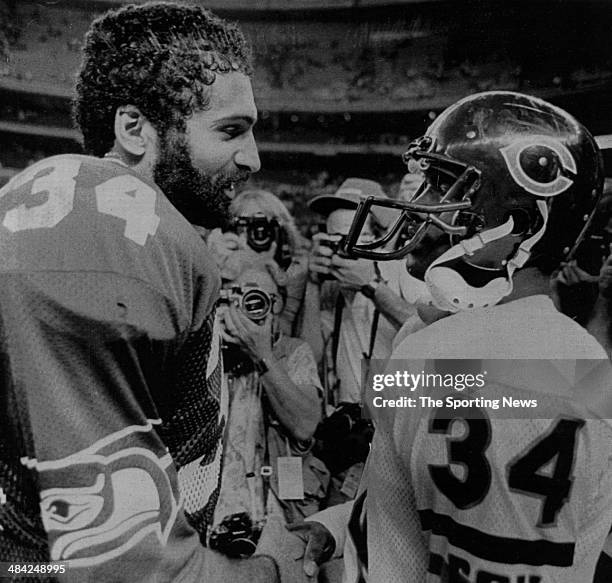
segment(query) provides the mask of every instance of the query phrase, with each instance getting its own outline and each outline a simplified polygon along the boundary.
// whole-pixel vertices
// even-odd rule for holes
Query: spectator
[[[401,298],[401,278],[397,263],[378,267],[375,261],[347,259],[330,247],[342,241],[347,235],[359,201],[369,196],[386,197],[380,185],[374,181],[357,178],[348,178],[333,195],[320,195],[310,201],[310,208],[325,217],[327,232],[313,236],[313,249],[310,256],[307,318],[309,329],[304,332],[319,359],[323,357],[323,345],[336,342],[329,367],[336,371],[339,384],[335,402],[360,402],[361,359],[365,355],[370,358],[385,358],[389,356],[393,338],[397,330],[416,310]],[[389,215],[370,217],[361,241],[374,240],[377,223],[389,223]],[[323,310],[323,328],[319,314]],[[380,312],[385,318],[379,320]],[[405,271],[402,261],[400,267]]]
[[[591,314],[586,325],[587,330],[596,338],[605,349],[612,360],[612,245],[610,245],[610,254],[602,266],[598,279],[598,294]]]
[[[295,225],[294,219],[280,199],[270,192],[260,189],[243,191],[235,197],[230,206],[230,210],[234,219],[233,226],[223,232],[219,229],[214,230],[207,238],[207,242],[222,269],[230,254],[236,250],[250,248],[263,256],[272,258],[287,271],[286,284],[287,297],[284,310],[280,317],[283,331],[290,335],[293,331],[303,299],[307,270],[307,262],[303,254],[304,243]]]
[[[332,195],[320,195],[310,201],[311,210],[325,216],[327,233],[315,234],[309,265],[309,278],[304,305],[304,326],[301,336],[309,341],[321,363],[325,384],[328,417],[319,428],[317,435],[319,439],[317,451],[332,473],[332,486],[330,492],[330,505],[354,497],[372,434],[371,424],[360,419],[362,359],[386,359],[391,353],[392,342],[397,330],[416,310],[401,297],[401,286],[398,267],[403,269],[403,262],[399,265],[390,264],[379,267],[376,262],[362,259],[354,260],[343,257],[340,249],[334,249],[346,238],[359,201],[369,196],[385,196],[381,187],[376,181],[350,177]],[[378,224],[389,221],[389,216],[369,217],[361,241],[372,241]]]
[[[327,493],[328,474],[324,465],[310,453],[314,431],[321,417],[322,391],[312,351],[304,341],[286,336],[280,330],[278,315],[283,309],[284,290],[277,277],[281,272],[271,259],[258,257],[250,250],[236,251],[230,260],[240,272],[233,281],[226,283],[226,288],[236,293],[238,287],[245,296],[242,304],[236,295],[220,308],[219,314],[223,327],[225,368],[230,397],[226,447],[224,451],[224,463],[222,488],[215,515],[216,533],[222,532],[237,515],[248,516],[248,521],[254,525],[254,539],[268,515],[280,515],[290,522],[317,512]],[[295,474],[298,498],[303,491],[302,500],[286,494],[288,475],[282,470],[282,462],[299,463],[304,480]],[[240,543],[223,541],[220,549],[232,554]],[[252,307],[267,305],[269,310],[254,311]],[[220,537],[216,534],[212,537],[218,541]],[[259,301],[252,299],[257,293]]]

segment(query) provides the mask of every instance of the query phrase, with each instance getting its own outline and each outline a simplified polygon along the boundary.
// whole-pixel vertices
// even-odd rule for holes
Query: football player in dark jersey
[[[227,209],[226,191],[259,169],[260,163],[252,129],[257,117],[250,81],[252,59],[240,29],[195,6],[157,2],[123,7],[95,19],[86,38],[74,105],[75,119],[82,131],[86,155],[61,155],[38,162],[12,179],[0,192],[0,433],[0,562],[61,562],[65,567],[52,572],[61,581],[274,581],[279,567],[270,558],[260,557],[235,563],[203,547],[218,493],[226,407],[214,314],[220,275],[192,223],[212,228],[222,222]]]

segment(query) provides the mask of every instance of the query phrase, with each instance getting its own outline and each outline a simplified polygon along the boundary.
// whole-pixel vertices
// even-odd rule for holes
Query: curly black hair
[[[135,105],[162,135],[171,127],[184,128],[185,121],[194,111],[205,109],[209,103],[209,86],[214,82],[217,73],[239,71],[251,77],[252,71],[251,51],[246,39],[236,24],[227,22],[202,7],[168,2],[151,2],[139,5],[128,5],[106,13],[94,21],[85,38],[82,64],[77,78],[76,93],[73,103],[73,117],[83,136],[84,149],[91,154],[101,157],[110,150],[114,142],[114,117],[118,106]]]

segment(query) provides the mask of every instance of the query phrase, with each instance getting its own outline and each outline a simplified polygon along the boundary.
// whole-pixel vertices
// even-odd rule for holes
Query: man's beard
[[[161,136],[158,160],[154,167],[154,180],[169,200],[190,223],[210,229],[225,226],[230,217],[229,208],[230,200],[225,192],[232,185],[247,178],[246,174],[227,176],[221,175],[213,179],[194,167],[189,146],[184,135],[170,129]]]

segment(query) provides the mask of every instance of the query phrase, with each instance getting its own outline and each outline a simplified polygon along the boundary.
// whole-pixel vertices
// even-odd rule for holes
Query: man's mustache
[[[217,178],[214,182],[215,187],[223,189],[224,188],[228,188],[232,185],[237,186],[242,184],[246,182],[250,177],[250,172],[246,171],[239,171],[230,175],[222,175]]]

